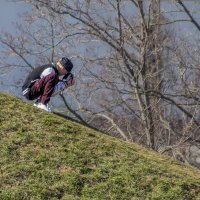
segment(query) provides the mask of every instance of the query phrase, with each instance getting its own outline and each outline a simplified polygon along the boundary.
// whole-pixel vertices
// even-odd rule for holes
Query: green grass
[[[39,199],[44,200],[48,199],[83,200],[143,200],[147,199],[160,200],[196,200],[200,199],[200,171],[190,167],[184,166],[168,158],[147,150],[137,145],[126,142],[110,137],[78,124],[64,119],[53,114],[49,114],[30,105],[15,97],[3,94],[0,94],[0,199],[4,200],[17,199],[15,200],[28,199],[35,200]]]

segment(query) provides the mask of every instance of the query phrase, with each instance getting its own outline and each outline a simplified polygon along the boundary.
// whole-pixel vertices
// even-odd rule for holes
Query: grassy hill
[[[30,199],[35,200],[40,199],[44,200],[48,199],[83,200],[107,200],[111,199],[128,200],[141,200],[145,199],[164,200],[181,200],[200,199],[200,171],[193,168],[184,166],[168,158],[142,148],[135,144],[131,144],[105,135],[76,123],[64,120],[64,119],[53,114],[49,114],[30,105],[15,97],[3,94],[0,94],[0,200],[9,199]]]

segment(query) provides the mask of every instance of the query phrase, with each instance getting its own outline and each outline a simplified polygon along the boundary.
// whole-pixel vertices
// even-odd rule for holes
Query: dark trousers
[[[58,83],[59,79],[57,74],[50,74],[40,79],[36,80],[36,81],[32,87],[31,87],[29,91],[25,96],[28,100],[34,100],[39,98],[41,103],[45,104],[45,105],[49,102],[54,90],[55,85]]]

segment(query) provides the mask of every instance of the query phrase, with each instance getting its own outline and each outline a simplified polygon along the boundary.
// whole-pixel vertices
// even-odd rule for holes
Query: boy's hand
[[[67,83],[68,87],[74,85],[75,81],[74,79],[70,79]]]
[[[63,77],[62,81],[66,82],[67,83],[67,87],[74,85],[75,81],[74,82],[74,77],[72,73],[68,73]]]

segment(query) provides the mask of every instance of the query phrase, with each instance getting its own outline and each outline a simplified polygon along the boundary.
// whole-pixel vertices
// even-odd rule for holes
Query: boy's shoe
[[[48,107],[48,103],[47,105],[41,103],[35,104],[33,105],[39,108],[51,113],[52,112],[49,106]]]
[[[36,100],[33,105],[36,106],[41,102],[41,99],[40,98],[36,99]]]

